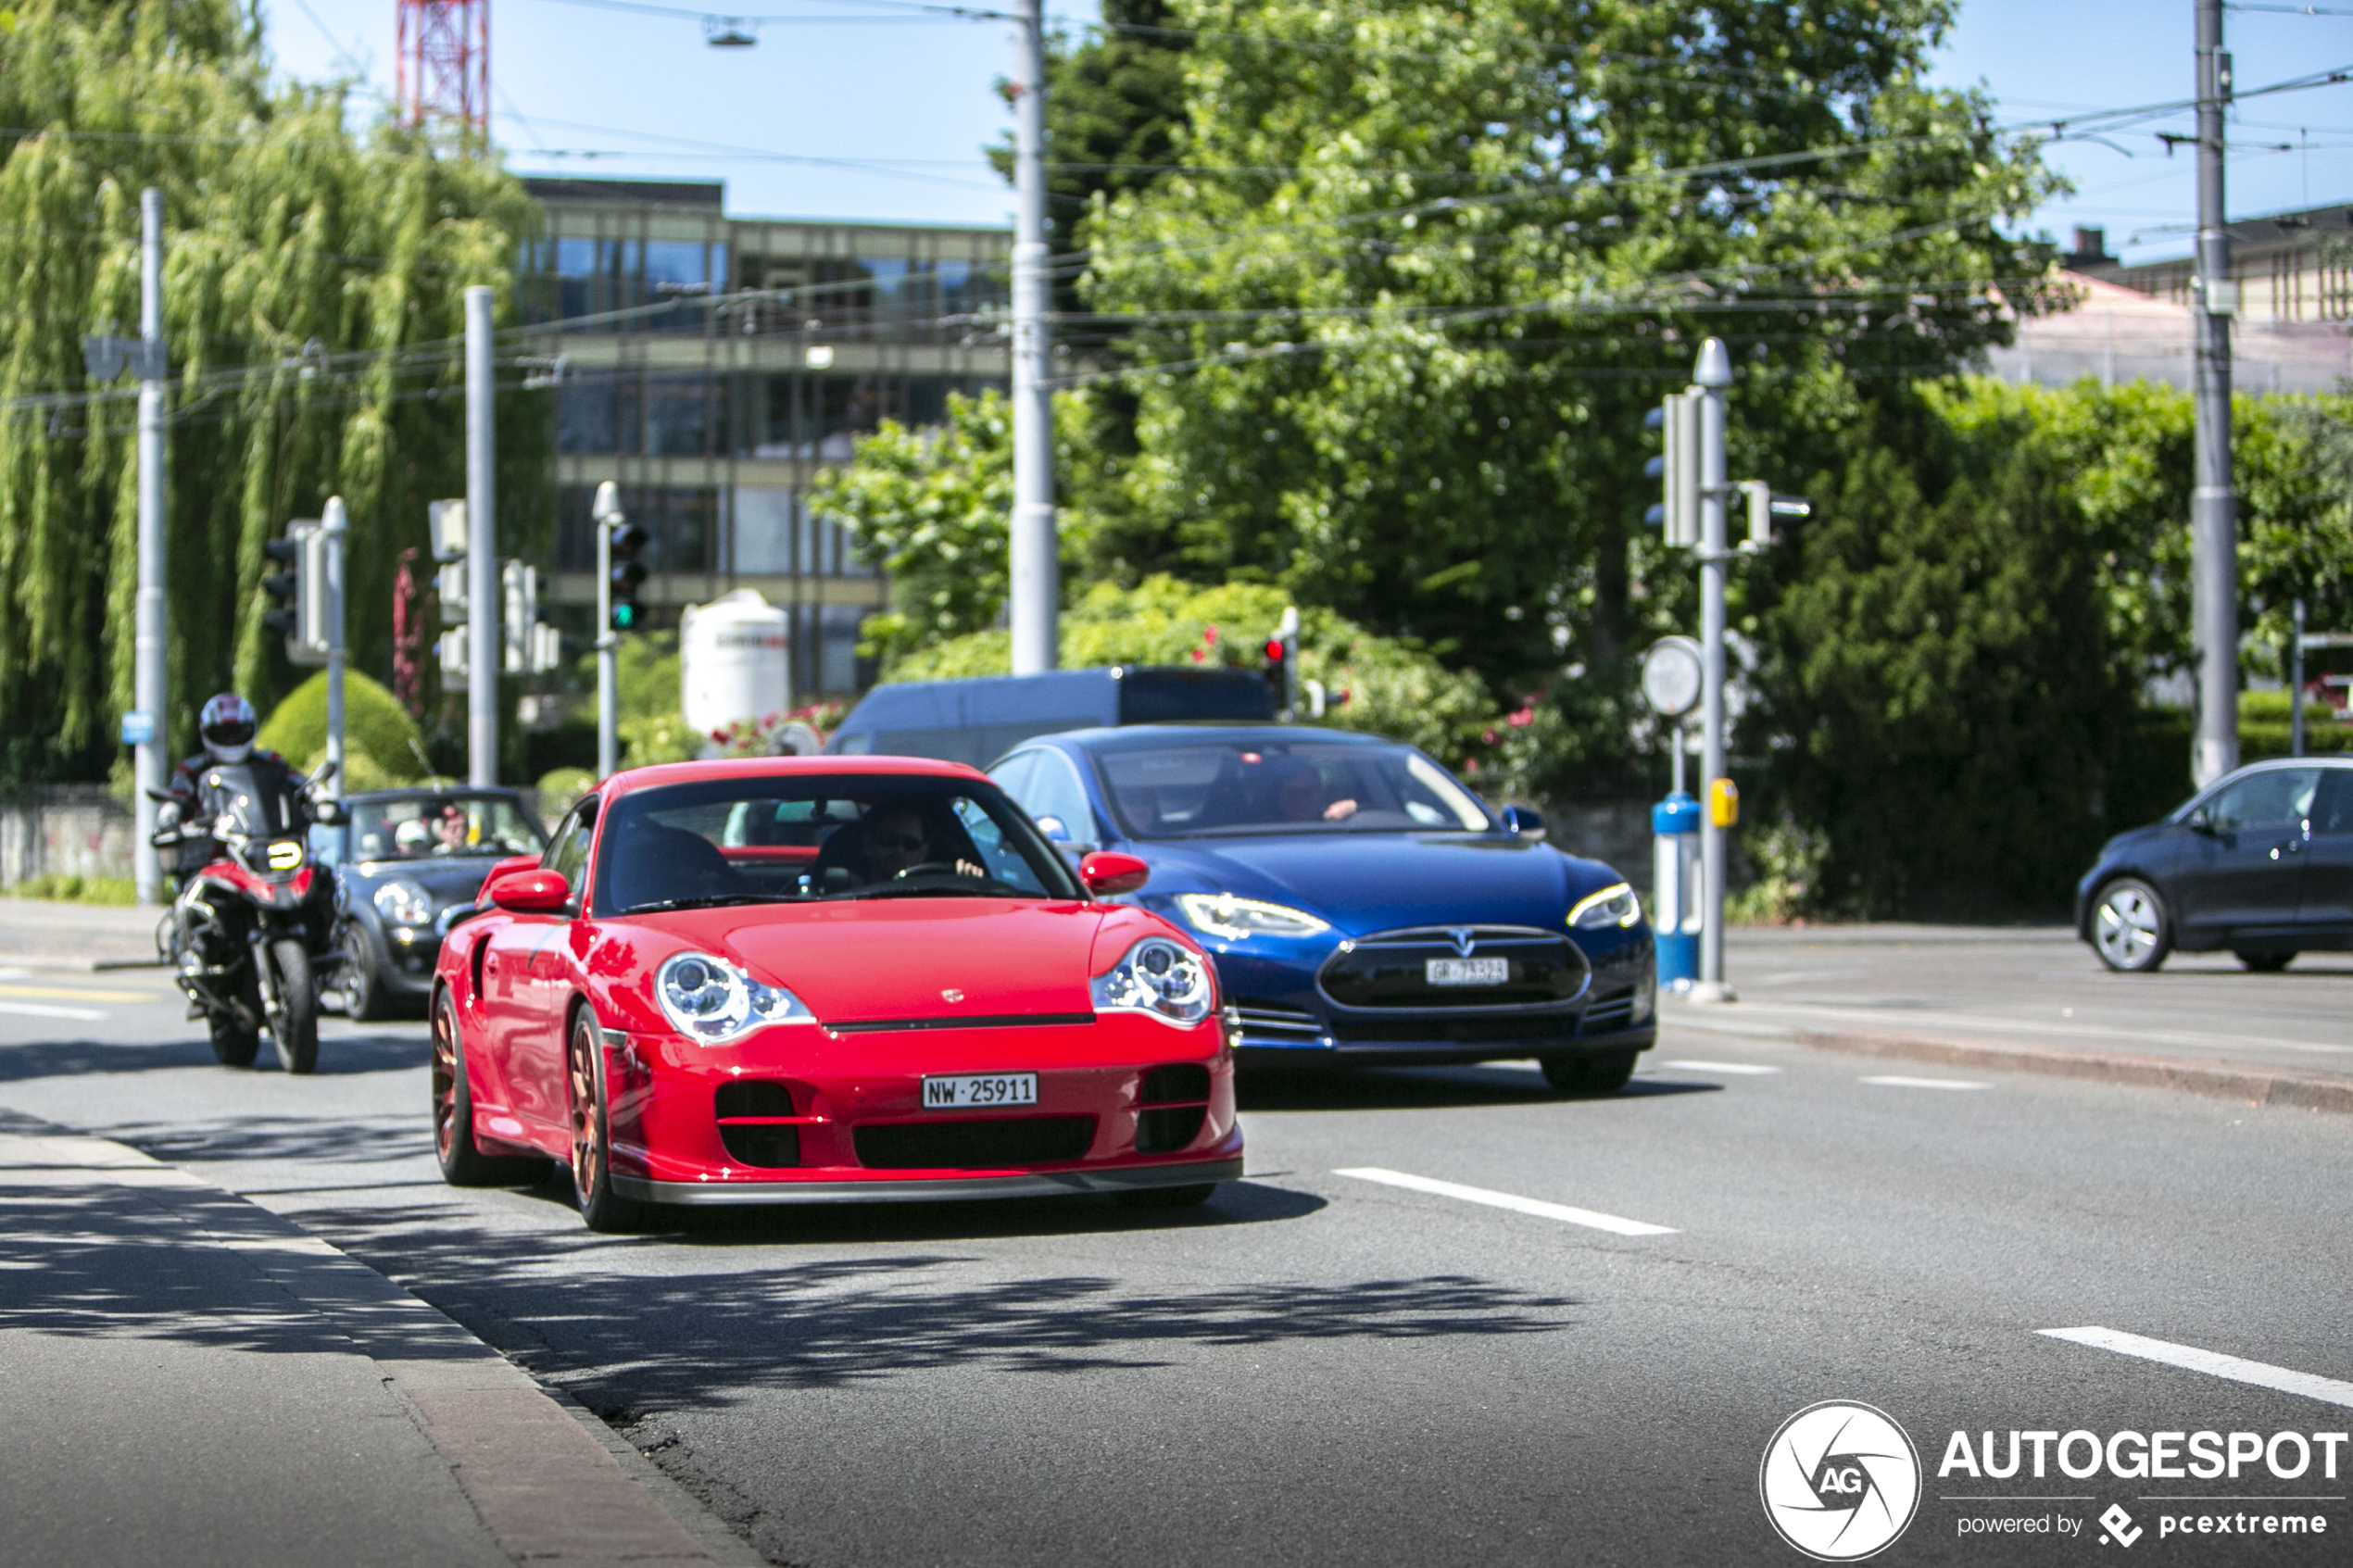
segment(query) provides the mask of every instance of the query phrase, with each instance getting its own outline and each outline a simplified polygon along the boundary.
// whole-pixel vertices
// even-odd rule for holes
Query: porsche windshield
[[[1421,830],[1487,831],[1491,822],[1479,803],[1440,767],[1409,746],[1350,742],[1252,738],[1246,740],[1123,745],[1114,742],[1091,750],[1115,809],[1133,837]]]
[[[602,828],[592,900],[600,918],[661,909],[844,898],[976,897],[1073,899],[1084,897],[1070,869],[1016,807],[992,786],[969,780],[901,775],[842,774],[784,776],[754,774],[625,793],[614,802]]]

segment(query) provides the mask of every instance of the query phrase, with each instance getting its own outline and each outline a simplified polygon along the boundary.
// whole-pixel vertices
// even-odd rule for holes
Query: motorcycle
[[[183,884],[158,933],[158,945],[189,1004],[189,1016],[207,1020],[213,1051],[220,1064],[242,1067],[253,1063],[265,1028],[285,1072],[308,1074],[317,1063],[319,999],[322,979],[341,960],[331,940],[336,918],[335,879],[316,864],[308,846],[307,824],[338,820],[340,807],[318,794],[334,768],[331,761],[307,779],[274,758],[206,766],[192,801],[157,791],[158,826],[150,842],[174,854],[172,868]]]

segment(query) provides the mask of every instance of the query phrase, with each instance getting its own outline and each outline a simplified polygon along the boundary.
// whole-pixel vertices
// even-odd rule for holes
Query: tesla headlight
[[[389,924],[407,927],[431,925],[434,914],[432,900],[422,887],[409,880],[395,880],[379,886],[372,895],[372,903],[379,916]]]
[[[1271,903],[1220,894],[1181,894],[1175,899],[1189,923],[1204,934],[1235,941],[1254,935],[1308,937],[1330,930],[1329,923],[1303,911]]]
[[[691,1039],[709,1044],[730,1044],[755,1029],[776,1023],[814,1022],[810,1010],[789,990],[760,984],[728,960],[701,953],[684,952],[665,960],[655,973],[654,989],[658,1004],[673,1027]]]
[[[1196,953],[1164,937],[1148,937],[1135,944],[1108,972],[1093,980],[1090,990],[1096,1010],[1140,1011],[1172,1026],[1186,1027],[1198,1023],[1212,1013],[1214,987],[1206,962]]]
[[[1572,928],[1591,930],[1633,926],[1642,917],[1640,903],[1629,885],[1621,882],[1601,889],[1578,902],[1568,913],[1567,923]]]

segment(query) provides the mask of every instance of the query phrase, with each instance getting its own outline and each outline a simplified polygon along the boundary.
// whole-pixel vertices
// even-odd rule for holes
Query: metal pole
[[[1711,337],[1702,344],[1693,382],[1702,392],[1700,465],[1701,536],[1699,548],[1703,662],[1702,856],[1702,924],[1699,978],[1690,999],[1702,1002],[1731,1000],[1732,993],[1725,983],[1723,922],[1726,898],[1726,835],[1715,816],[1716,784],[1725,774],[1725,654],[1727,540],[1726,509],[1726,390],[1732,379],[1728,355],[1720,340]]]
[[[600,780],[611,776],[618,769],[617,716],[617,635],[611,627],[611,547],[614,530],[626,521],[619,502],[617,485],[609,480],[600,483],[591,510],[597,538],[598,586],[598,633],[595,645],[598,659],[598,775]]]
[[[1012,375],[1014,486],[1010,542],[1010,612],[1013,672],[1021,675],[1052,671],[1058,665],[1058,542],[1053,493],[1053,438],[1050,377],[1049,281],[1044,160],[1046,78],[1040,0],[1019,0],[1016,78],[1016,233],[1012,257],[1013,330]]]
[[[2192,760],[2193,781],[2200,787],[2238,766],[2237,573],[2231,444],[2231,317],[2235,308],[2224,214],[2224,115],[2229,56],[2221,51],[2221,0],[2196,0],[2198,184],[2195,468],[2192,510],[2193,643],[2196,663],[2197,724]]]
[[[134,604],[134,708],[148,716],[149,738],[134,748],[135,797],[134,884],[139,902],[153,905],[162,900],[161,856],[149,840],[156,826],[157,803],[146,792],[166,787],[169,755],[165,501],[163,273],[163,192],[152,186],[143,191],[141,201],[143,235],[141,332],[145,358],[137,408],[137,587]]]
[[[469,783],[478,787],[497,784],[498,759],[498,678],[504,661],[499,625],[502,592],[495,524],[495,454],[493,326],[495,291],[487,285],[472,285],[464,290],[469,616]]]
[[[2306,629],[2306,603],[2300,596],[2292,600],[2292,630],[2290,641],[2291,756],[2301,758],[2306,751],[2304,639]]]
[[[327,797],[340,797],[344,791],[346,631],[345,626],[346,545],[347,526],[346,509],[339,496],[330,496],[324,505],[321,527],[324,541],[325,581],[318,586],[324,598],[324,627],[328,642],[326,669],[326,760],[333,765],[323,789]]]

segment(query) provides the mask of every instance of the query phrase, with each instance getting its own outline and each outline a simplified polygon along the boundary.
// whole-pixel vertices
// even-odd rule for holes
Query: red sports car
[[[1139,887],[1148,869],[1132,857],[1098,852],[1073,868],[1018,808],[978,771],[920,759],[845,757],[722,761],[649,767],[615,775],[572,809],[542,859],[504,861],[484,883],[480,913],[454,927],[440,954],[432,1004],[434,1121],[442,1172],[455,1185],[510,1179],[515,1157],[568,1160],[587,1224],[607,1230],[643,1221],[646,1205],[1106,1192],[1142,1205],[1197,1204],[1243,1165],[1229,1050],[1211,963],[1183,933],[1148,911],[1094,898]]]

